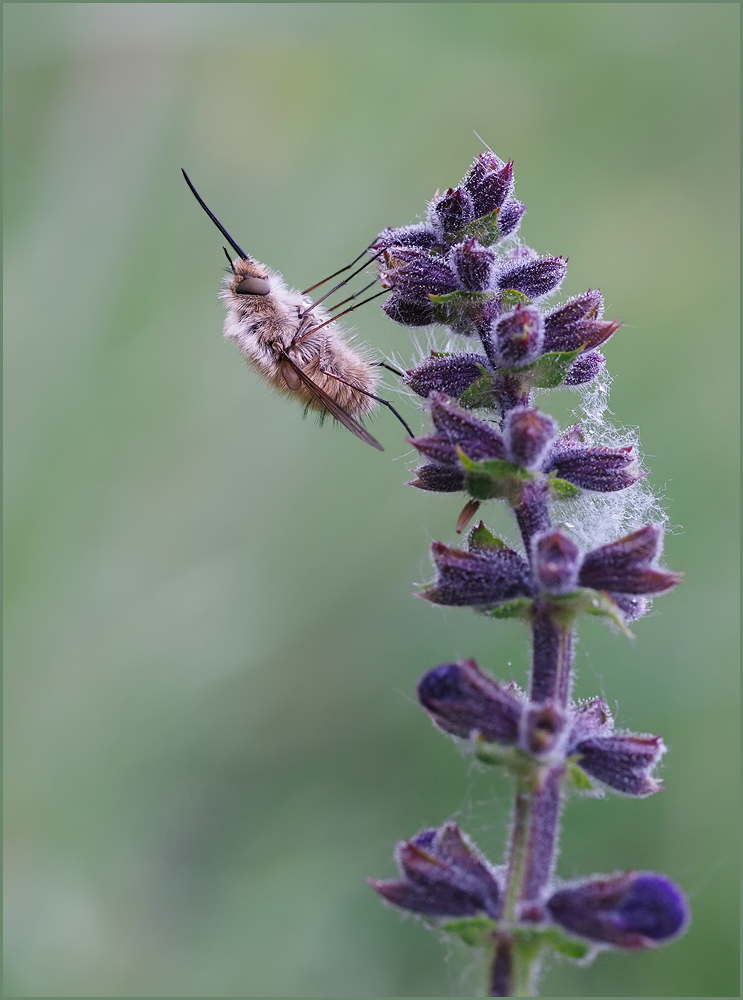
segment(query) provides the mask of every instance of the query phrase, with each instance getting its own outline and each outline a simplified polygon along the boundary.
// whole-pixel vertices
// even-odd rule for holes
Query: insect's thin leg
[[[388,370],[402,379],[404,377],[404,373],[384,362],[380,361],[371,362],[372,365],[378,367],[382,367]]]
[[[387,294],[388,289],[384,289],[378,293],[357,304],[346,309],[342,312],[304,333],[299,337],[294,339],[292,346],[295,346],[317,331],[334,322],[341,317],[369,302],[383,295]],[[304,318],[309,313],[299,314]]]
[[[236,274],[234,266],[229,253],[223,245],[223,250],[233,275]]]
[[[375,278],[356,293],[344,299],[332,306],[328,307],[330,312],[360,296],[377,282],[378,278]]]
[[[332,274],[326,278],[314,284],[302,292],[303,295],[310,292],[324,284],[328,281],[351,268],[371,249],[374,244],[370,244],[352,261],[347,265]]]
[[[340,288],[349,282],[354,277],[362,271],[371,263],[380,257],[385,252],[384,248],[366,261],[362,266],[354,271],[346,278],[341,281],[322,296],[304,311],[304,315],[309,312]]]
[[[352,388],[353,390],[363,394],[388,407],[398,420],[404,427],[410,437],[415,437],[414,433],[408,424],[390,402],[372,393],[361,388],[341,377],[321,368],[322,373],[327,376],[337,380]]]

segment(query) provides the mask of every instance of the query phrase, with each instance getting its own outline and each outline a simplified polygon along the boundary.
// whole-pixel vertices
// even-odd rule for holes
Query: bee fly
[[[280,274],[246,254],[213,214],[196,190],[186,172],[182,171],[187,184],[203,209],[238,255],[235,261],[224,247],[231,271],[224,280],[220,295],[227,308],[223,337],[235,341],[241,353],[255,371],[279,392],[299,398],[308,408],[330,415],[360,439],[382,451],[382,446],[358,421],[373,412],[380,403],[389,408],[412,438],[413,432],[391,403],[376,395],[378,380],[376,368],[385,367],[399,375],[397,371],[382,362],[373,362],[349,340],[336,319],[385,293],[378,293],[334,316],[332,310],[358,297],[375,282],[326,310],[321,303],[363,270],[374,257],[367,261],[314,303],[309,292],[351,268],[369,251],[368,247],[350,264],[303,292],[288,288]]]

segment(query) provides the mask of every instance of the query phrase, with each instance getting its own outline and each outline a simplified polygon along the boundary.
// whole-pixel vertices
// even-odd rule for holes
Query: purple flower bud
[[[370,249],[375,250],[403,246],[421,247],[427,249],[437,244],[437,237],[434,231],[423,224],[415,224],[406,226],[386,229],[381,232]]]
[[[495,263],[497,258],[495,253],[480,244],[474,238],[453,247],[448,257],[449,262],[456,272],[464,288],[471,291],[485,291],[490,288]]]
[[[518,739],[519,721],[523,708],[521,700],[480,669],[475,660],[465,660],[436,667],[424,674],[419,682],[417,690],[419,700],[439,728],[460,738],[469,738],[478,733],[487,742],[511,745]]]
[[[509,460],[518,465],[532,469],[539,467],[557,431],[557,425],[551,417],[534,408],[516,407],[508,412],[505,422],[504,435]]]
[[[513,162],[510,161],[501,168],[487,171],[476,177],[471,172],[465,182],[465,186],[471,195],[474,209],[474,217],[479,218],[490,214],[502,206],[513,191]]]
[[[683,575],[655,568],[651,565],[661,553],[662,529],[656,525],[649,524],[637,531],[617,541],[593,550],[584,559],[579,578],[581,585],[595,589],[632,595],[642,595],[664,592],[682,581]]]
[[[401,297],[417,301],[421,300],[425,301],[429,295],[447,294],[461,287],[458,278],[442,258],[433,256],[424,250],[413,247],[396,247],[385,253],[385,266],[380,267],[380,279],[383,287],[394,289]]]
[[[611,733],[613,726],[613,718],[605,701],[600,698],[594,698],[574,706],[572,728],[570,736],[570,745],[574,746],[582,740],[597,736],[601,736]]]
[[[576,386],[590,382],[598,375],[606,363],[605,357],[600,353],[596,352],[582,354],[574,361],[565,378],[563,384],[567,386]]]
[[[398,843],[396,857],[402,879],[394,881],[368,880],[369,884],[386,900],[394,905],[426,916],[450,918],[472,916],[481,913],[497,920],[502,910],[502,889],[492,868],[454,823],[449,822],[438,830],[424,830],[410,841]]]
[[[450,397],[457,398],[476,381],[484,375],[482,368],[487,368],[487,357],[473,353],[461,353],[461,354],[437,356],[432,355],[403,376],[403,381],[421,397],[427,398],[432,390],[441,392]]]
[[[569,593],[576,588],[581,557],[580,551],[574,540],[562,530],[555,528],[539,534],[533,539],[533,562],[535,575],[540,586],[544,591],[557,595]]]
[[[423,490],[446,493],[463,491],[464,487],[464,474],[461,469],[450,466],[435,464],[428,464],[416,469],[416,479],[407,484]]]
[[[553,292],[558,288],[565,276],[567,268],[567,260],[561,257],[552,257],[548,256],[527,262],[509,269],[505,267],[499,277],[499,286],[503,289],[514,289],[534,300]]]
[[[679,887],[662,875],[649,872],[629,872],[570,884],[553,894],[546,905],[553,919],[570,932],[600,944],[633,950],[655,947],[680,935],[686,929],[689,919],[689,908],[685,897]]]
[[[579,755],[576,763],[588,774],[617,791],[630,796],[644,797],[661,790],[663,786],[650,775],[667,748],[660,737],[629,734],[614,735],[589,737],[572,746],[570,752]]]
[[[433,206],[433,212],[444,234],[452,233],[461,229],[474,219],[474,208],[472,199],[469,193],[461,187],[447,189],[446,193]]]
[[[498,216],[498,229],[500,238],[504,238],[515,233],[519,228],[522,217],[526,210],[526,206],[514,199],[509,199],[502,207]]]
[[[558,477],[566,480],[583,489],[599,492],[611,492],[627,488],[643,477],[637,468],[636,457],[632,446],[624,446],[617,448],[593,447],[575,442],[570,439],[560,438],[553,444],[542,470],[548,472],[554,471]]]
[[[435,604],[454,606],[467,606],[491,608],[519,596],[531,596],[531,584],[529,566],[518,553],[506,547],[468,552],[448,547],[439,542],[434,542],[431,547],[432,557],[438,574],[433,585],[418,595]]]
[[[573,351],[582,347],[586,350],[595,349],[605,342],[621,324],[615,321],[602,321],[604,304],[601,294],[598,290],[590,290],[569,300],[565,304],[546,315],[544,320],[545,332],[545,351]]]
[[[479,185],[485,177],[492,173],[501,171],[507,164],[490,150],[486,150],[477,156],[466,176],[463,182],[463,186],[471,191]]]
[[[434,321],[434,312],[433,305],[430,300],[420,300],[406,299],[394,291],[382,304],[382,309],[391,320],[403,326],[418,327],[431,325]]]
[[[484,338],[483,343],[489,357],[494,364],[509,367],[519,367],[529,364],[541,353],[543,340],[543,327],[541,315],[538,309],[518,304],[515,309],[497,321],[491,339]]]
[[[459,407],[442,394],[437,392],[431,392],[429,396],[431,403],[431,417],[438,437],[450,444],[456,456],[456,445],[460,446],[467,456],[475,460],[483,458],[494,458],[503,459],[505,455],[505,447],[503,439],[493,425],[474,417],[471,413]]]
[[[545,758],[560,752],[563,748],[567,735],[567,716],[558,706],[550,704],[531,704],[523,714],[522,718],[520,743],[525,752],[538,757]]]

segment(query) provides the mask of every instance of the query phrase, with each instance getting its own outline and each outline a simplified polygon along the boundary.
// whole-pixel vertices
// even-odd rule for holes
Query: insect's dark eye
[[[265,279],[254,276],[249,276],[240,281],[235,287],[234,291],[239,294],[246,295],[267,295],[270,291],[270,283]]]

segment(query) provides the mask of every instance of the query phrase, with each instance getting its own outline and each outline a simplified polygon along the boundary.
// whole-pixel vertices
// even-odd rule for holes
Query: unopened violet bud
[[[624,446],[616,448],[596,447],[558,440],[549,452],[543,467],[544,472],[554,472],[559,477],[583,489],[598,492],[612,492],[627,488],[642,478],[642,473],[638,470],[636,455],[632,446]]]
[[[431,325],[434,321],[434,311],[432,302],[428,299],[407,299],[394,291],[382,304],[382,309],[391,320],[403,326],[418,327]]]
[[[416,687],[419,701],[439,728],[455,736],[466,739],[478,734],[486,742],[512,746],[518,738],[519,722],[523,709],[522,701],[487,674],[482,671],[474,660],[465,660],[436,667],[424,674]]]
[[[607,704],[603,699],[596,697],[573,706],[572,726],[570,736],[570,745],[574,746],[583,739],[610,734],[613,728],[614,721]]]
[[[448,260],[458,275],[461,282],[465,289],[479,292],[488,290],[491,285],[491,280],[496,259],[496,254],[480,244],[474,239],[470,239],[453,247],[449,255]]]
[[[506,443],[508,459],[516,464],[530,469],[539,467],[557,431],[557,424],[551,417],[535,408],[517,407],[508,412],[504,424],[504,439]]]
[[[533,704],[528,707],[522,716],[520,742],[522,749],[527,753],[539,758],[546,758],[560,753],[564,746],[568,732],[568,720],[565,712],[556,705],[550,704]]]
[[[643,595],[659,593],[667,590],[681,582],[683,575],[658,569],[652,565],[661,552],[662,530],[658,525],[649,525],[619,540],[589,552],[585,557],[579,575],[580,584],[593,589],[632,595]]]
[[[465,606],[492,608],[520,596],[531,596],[532,589],[529,566],[518,553],[506,547],[467,552],[449,547],[439,542],[434,542],[431,547],[432,557],[437,573],[434,583],[418,595],[435,604],[453,606]]]
[[[582,348],[586,351],[593,350],[605,343],[621,324],[616,321],[606,321],[602,319],[604,305],[601,293],[597,290],[590,290],[569,300],[563,305],[547,314],[544,319],[545,333],[544,343],[546,351],[568,352]]]
[[[547,903],[547,909],[554,920],[569,932],[602,945],[634,950],[652,948],[678,937],[687,927],[689,920],[689,907],[683,892],[672,881],[661,875],[649,872],[628,872],[623,874],[596,878],[567,885],[553,894]]]
[[[383,287],[393,289],[403,298],[418,300],[424,300],[430,295],[447,294],[461,287],[459,280],[451,268],[442,258],[436,257],[421,249],[412,247],[398,247],[387,251],[385,255],[385,264],[380,267],[380,280]]]
[[[415,471],[416,478],[407,484],[426,491],[445,493],[458,492],[464,490],[464,472],[460,469],[452,466],[437,464],[426,464]]]
[[[463,187],[449,189],[433,206],[433,215],[437,220],[444,234],[453,233],[461,229],[475,218],[472,197]]]
[[[516,368],[529,364],[538,357],[542,350],[543,338],[543,327],[541,315],[538,309],[520,304],[496,322],[491,341],[492,347],[488,354],[494,362],[508,368]],[[488,344],[485,340],[484,345],[488,351]]]
[[[427,248],[433,247],[437,242],[437,237],[435,232],[423,224],[414,224],[406,226],[386,229],[381,232],[370,249],[374,251],[393,247],[408,246]]]
[[[555,528],[538,534],[533,541],[533,562],[535,575],[541,589],[551,594],[558,595],[569,593],[577,587],[581,553],[574,540],[562,530]]]
[[[577,755],[576,763],[589,775],[618,792],[634,797],[645,797],[661,790],[663,786],[651,774],[666,750],[664,742],[660,737],[628,734],[587,737],[571,747],[570,753]]]
[[[499,284],[502,289],[510,289],[518,291],[532,300],[542,297],[556,290],[564,279],[567,269],[567,260],[561,257],[555,257],[547,256],[516,266],[511,269],[505,267],[499,276]]]
[[[483,368],[487,370],[488,361],[485,356],[473,353],[462,353],[449,355],[433,355],[422,362],[403,376],[403,382],[421,397],[427,398],[431,391],[439,391],[452,398],[457,398],[484,374]]]
[[[572,387],[588,383],[594,380],[606,365],[606,359],[600,352],[592,352],[580,355],[572,364],[564,380],[563,385]]]
[[[498,230],[501,238],[512,235],[518,230],[523,216],[526,210],[526,206],[515,199],[509,199],[502,207],[498,216]]]
[[[465,186],[471,195],[474,211],[474,218],[480,218],[493,212],[501,207],[513,191],[513,162],[509,161],[502,168],[488,171],[476,178],[471,174],[465,182]]]
[[[367,880],[382,898],[396,906],[425,916],[448,918],[472,916],[482,914],[497,920],[502,912],[502,888],[493,869],[461,832],[457,824],[449,822],[437,830],[424,830],[410,841],[398,843],[396,857],[401,879],[393,881]]]
[[[491,150],[485,150],[476,157],[462,183],[464,187],[470,190],[482,181],[482,179],[490,173],[500,171],[507,164]]]
[[[474,417],[470,412],[459,407],[441,393],[431,392],[428,397],[431,402],[431,417],[437,433],[455,447],[459,445],[467,456],[476,460],[483,458],[492,458],[503,459],[505,455],[505,445],[502,437],[493,425]]]

